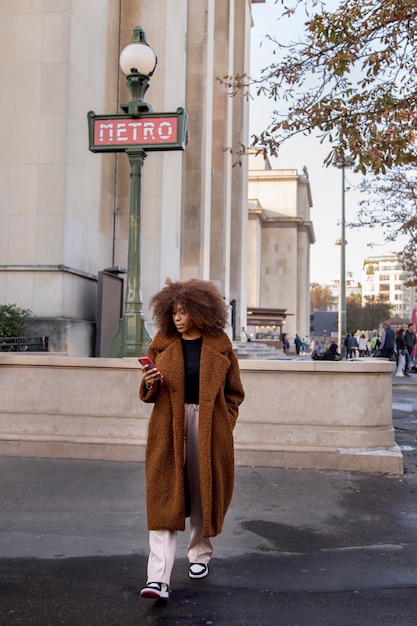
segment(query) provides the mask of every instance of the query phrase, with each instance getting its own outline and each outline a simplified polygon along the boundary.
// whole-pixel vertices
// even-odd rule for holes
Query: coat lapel
[[[199,391],[200,399],[200,411],[202,407],[210,413],[211,413],[215,400],[221,387],[224,383],[226,376],[226,372],[230,365],[229,360],[213,346],[214,339],[210,337],[204,337],[202,345],[200,364],[200,387]]]
[[[165,382],[168,388],[172,406],[175,407],[181,407],[183,411],[184,399],[184,364],[181,340],[181,337],[175,337],[160,353],[155,360],[158,367],[162,373],[167,372],[165,378]]]

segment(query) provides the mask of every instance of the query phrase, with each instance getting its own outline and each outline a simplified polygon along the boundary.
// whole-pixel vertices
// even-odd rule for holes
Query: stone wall
[[[286,361],[241,361],[240,366],[246,395],[235,430],[236,463],[246,465],[288,468],[309,468],[402,474],[403,470],[402,454],[395,442],[392,421],[392,372],[395,364],[381,359],[340,362]],[[103,359],[40,355],[14,355],[0,354],[0,455],[135,461],[144,461],[148,419],[151,407],[138,400],[138,385],[142,375],[135,358]]]

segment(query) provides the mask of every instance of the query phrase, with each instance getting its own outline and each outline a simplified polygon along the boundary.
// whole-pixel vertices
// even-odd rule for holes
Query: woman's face
[[[183,338],[190,339],[198,337],[201,334],[199,330],[195,325],[190,315],[184,308],[181,304],[176,304],[173,308],[172,316],[174,324],[179,332]]]

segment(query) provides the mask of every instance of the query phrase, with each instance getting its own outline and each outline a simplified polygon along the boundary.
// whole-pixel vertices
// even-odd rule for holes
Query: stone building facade
[[[312,199],[310,185],[307,172],[300,174],[295,170],[272,169],[267,159],[251,156],[249,162],[249,215],[248,238],[248,308],[263,309],[270,312],[269,330],[264,330],[258,325],[255,329],[250,326],[250,316],[248,316],[248,331],[254,334],[266,335],[277,334],[277,340],[284,332],[292,343],[296,333],[301,337],[308,337],[310,333],[309,306],[310,262],[310,245],[316,241],[310,214]],[[272,324],[275,315],[276,325]]]
[[[142,194],[141,282],[145,316],[149,320],[148,301],[168,277],[174,279],[203,278],[215,281],[227,302],[236,302],[236,329],[246,324],[247,163],[233,168],[233,155],[226,148],[248,143],[248,103],[242,95],[231,99],[217,77],[248,71],[252,1],[175,0],[1,0],[0,9],[1,138],[0,147],[0,301],[30,308],[34,315],[32,331],[50,336],[50,350],[81,356],[93,355],[98,271],[111,266],[126,267],[129,211],[129,163],[125,154],[92,154],[88,149],[87,114],[92,109],[98,114],[120,114],[120,103],[129,99],[125,78],[119,69],[119,53],[131,40],[133,28],[141,25],[159,60],[145,99],[158,111],[173,111],[182,106],[189,112],[188,143],[185,152],[161,152],[149,154],[143,167]]]

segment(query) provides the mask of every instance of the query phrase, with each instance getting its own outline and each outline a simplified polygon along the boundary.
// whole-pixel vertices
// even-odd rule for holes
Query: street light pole
[[[137,356],[145,353],[150,341],[150,336],[146,328],[142,302],[140,281],[141,273],[140,261],[141,219],[141,182],[143,162],[147,155],[145,151],[127,151],[131,170],[130,177],[130,204],[127,277],[124,312],[118,333],[114,339],[109,352],[109,357]]]
[[[340,352],[342,355],[343,344],[342,346],[343,338],[346,334],[346,249],[345,226],[345,168],[354,165],[354,160],[349,156],[336,159],[334,165],[342,170],[342,199],[341,222],[341,239],[340,243],[341,247],[340,264],[340,280],[339,299],[338,322],[338,343]]]
[[[147,154],[146,150],[133,148],[126,150],[130,165],[130,205],[127,279],[124,312],[119,329],[114,339],[109,352],[109,357],[123,357],[140,355],[145,353],[150,342],[150,336],[146,328],[142,302],[141,285],[140,251],[141,247],[141,187],[142,167]],[[146,36],[142,28],[138,27],[134,31],[132,43],[123,50],[120,56],[120,65],[122,70],[127,76],[127,81],[131,96],[131,102],[121,105],[122,110],[133,118],[137,118],[142,114],[152,111],[152,107],[142,100],[149,85],[149,78],[154,72],[157,61],[156,55],[146,42]]]

